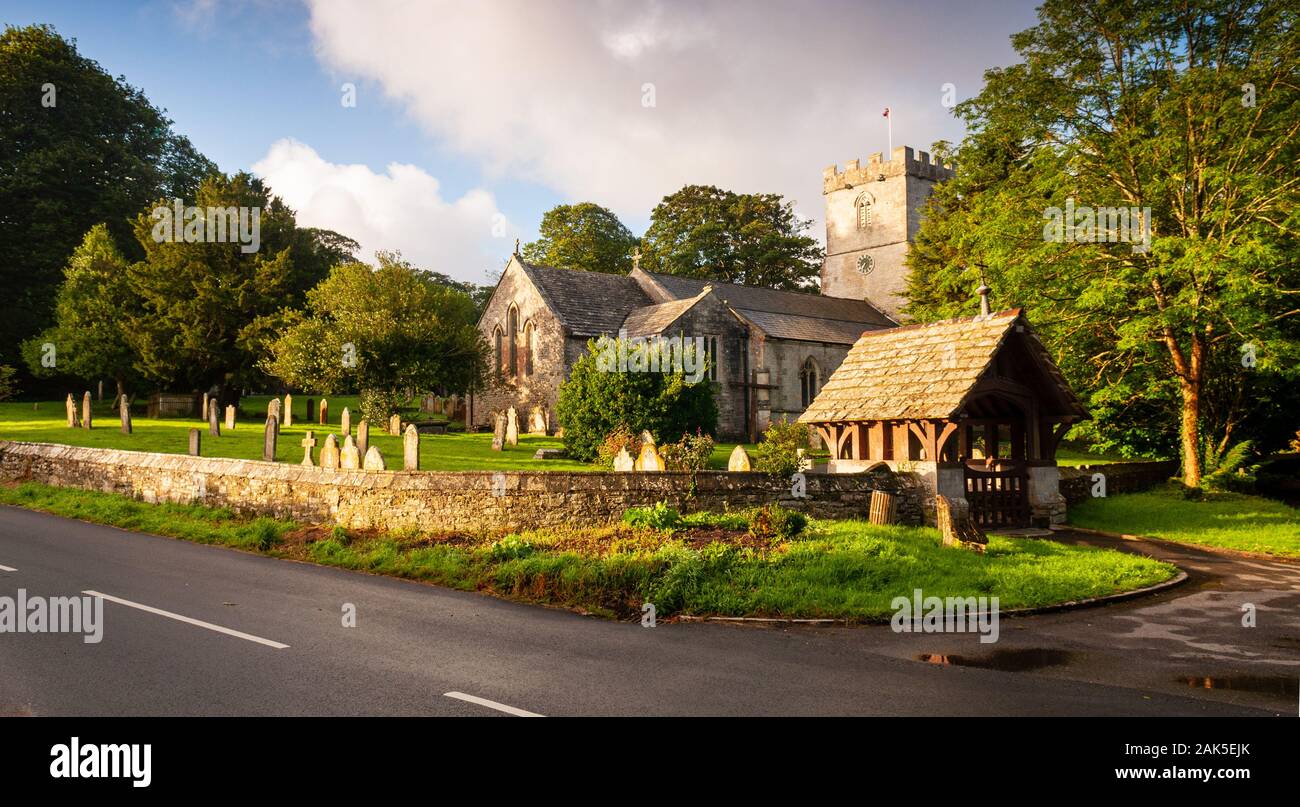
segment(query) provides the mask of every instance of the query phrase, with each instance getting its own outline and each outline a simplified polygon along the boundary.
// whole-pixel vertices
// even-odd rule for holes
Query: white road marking
[[[287,649],[289,645],[217,625],[149,606],[87,589],[81,593],[91,596],[100,597],[109,601],[214,631],[220,633],[278,649]]]
[[[16,568],[0,565],[0,572],[15,572],[18,570]]]
[[[519,717],[544,717],[544,715],[537,714],[486,699],[458,692],[447,692],[444,696],[472,703]]]

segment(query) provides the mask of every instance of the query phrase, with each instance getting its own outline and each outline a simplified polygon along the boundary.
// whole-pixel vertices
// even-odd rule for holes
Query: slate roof
[[[621,327],[625,329],[630,337],[655,335],[661,333],[699,301],[699,296],[647,306],[633,310],[624,321]]]
[[[650,306],[653,302],[633,279],[626,275],[561,269],[518,261],[567,331],[576,336],[588,337],[616,333],[633,310]]]
[[[863,333],[799,420],[803,422],[845,422],[899,419],[948,419],[958,415],[972,390],[1006,340],[1021,326],[1031,351],[1042,369],[1060,389],[1070,414],[1087,415],[1023,317],[1019,308],[986,317],[962,318]]]

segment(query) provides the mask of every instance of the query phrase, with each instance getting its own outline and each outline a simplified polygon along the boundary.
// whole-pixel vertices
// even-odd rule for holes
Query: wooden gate
[[[982,528],[1015,528],[1029,526],[1030,520],[1027,486],[1027,475],[1024,465],[1016,463],[996,469],[978,469],[967,466],[965,470],[965,488],[972,521]]]

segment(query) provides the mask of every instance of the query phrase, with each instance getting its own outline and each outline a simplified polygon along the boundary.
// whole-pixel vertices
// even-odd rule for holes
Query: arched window
[[[871,225],[873,220],[873,204],[874,200],[869,193],[865,192],[858,196],[855,201],[857,229],[865,229]]]
[[[515,377],[518,373],[518,352],[517,337],[519,328],[518,317],[518,308],[512,305],[509,310],[508,321],[509,359],[508,372],[511,377]]]
[[[819,390],[819,370],[813,358],[809,356],[804,363],[800,372],[801,396],[801,404],[805,408],[811,405]]]
[[[503,361],[503,334],[499,325],[494,328],[493,340],[494,342],[494,371],[497,376],[501,376],[504,370]]]
[[[530,319],[525,325],[523,331],[523,346],[524,354],[523,361],[524,369],[523,371],[525,376],[531,376],[533,372],[534,336],[534,328]]]

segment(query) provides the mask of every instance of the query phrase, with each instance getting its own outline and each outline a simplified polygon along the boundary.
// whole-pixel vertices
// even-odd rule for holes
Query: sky
[[[964,130],[945,103],[977,94],[985,69],[1017,62],[1008,37],[1034,24],[1033,1],[843,0],[392,0],[38,0],[0,0],[0,22],[10,25],[49,23],[104,69],[142,90],[223,172],[252,171],[297,212],[300,225],[334,229],[359,241],[366,261],[378,250],[397,250],[419,266],[478,283],[502,268],[517,239],[534,240],[543,212],[558,204],[591,201],[609,207],[639,236],[656,202],[686,184],[712,184],[739,192],[779,192],[813,225],[808,233],[824,241],[820,176],[825,167],[889,150],[884,108],[891,109],[893,145],[926,150],[936,140],[960,141]]]

